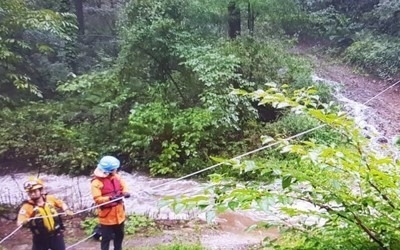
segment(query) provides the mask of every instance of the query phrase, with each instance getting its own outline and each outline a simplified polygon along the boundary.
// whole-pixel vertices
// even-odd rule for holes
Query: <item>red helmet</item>
[[[42,189],[44,186],[42,180],[41,180],[37,178],[31,177],[28,181],[24,183],[24,187],[25,191],[29,192],[30,191],[38,189]]]

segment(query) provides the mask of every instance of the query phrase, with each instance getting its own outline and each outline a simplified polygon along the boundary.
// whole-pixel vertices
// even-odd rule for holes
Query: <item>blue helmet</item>
[[[99,169],[106,173],[110,173],[114,170],[118,169],[120,166],[120,161],[116,158],[112,156],[106,156],[102,157],[97,166]]]

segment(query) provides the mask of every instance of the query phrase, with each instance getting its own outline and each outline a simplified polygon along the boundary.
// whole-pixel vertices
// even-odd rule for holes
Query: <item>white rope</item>
[[[224,161],[220,163],[216,164],[206,168],[184,176],[153,187],[152,186],[153,191],[155,189],[178,181],[198,174],[217,167],[225,163]],[[273,146],[280,144],[282,142],[275,142],[248,152],[238,156],[232,158],[230,160],[239,159],[245,156],[250,155]],[[288,141],[298,137],[327,126],[327,124],[323,124],[311,129],[310,129],[289,137],[282,140]],[[120,196],[120,198],[110,201],[97,205],[75,212],[73,215],[77,214],[94,209],[113,202],[114,202],[124,198]],[[364,105],[373,100],[379,96],[399,83],[400,83],[400,80],[390,86],[368,100],[362,104]],[[17,232],[22,226],[22,224],[12,232],[0,241],[0,244]],[[68,249],[76,245],[77,245],[93,236],[94,234],[77,243],[67,248]],[[65,215],[65,213],[60,213],[60,215]],[[45,217],[38,217],[41,218],[47,218]],[[38,219],[36,218],[30,218],[33,219]],[[46,217],[51,217],[50,215]],[[147,193],[149,192],[143,191]]]
[[[376,95],[365,102],[363,103],[364,105],[375,99],[385,92],[393,87],[399,83],[400,83],[400,80],[399,80],[393,84],[382,91]]]
[[[94,236],[96,233],[94,233],[89,236],[81,240],[70,246],[66,247],[66,249],[70,249],[71,248],[78,245]]]
[[[13,232],[12,232],[0,241],[0,245],[1,244],[10,237],[18,231],[23,225],[18,226]]]

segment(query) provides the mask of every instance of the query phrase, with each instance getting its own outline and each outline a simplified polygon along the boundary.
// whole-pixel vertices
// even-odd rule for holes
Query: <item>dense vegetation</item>
[[[209,197],[203,196],[172,204],[177,209],[195,205],[213,212],[254,206],[267,212],[272,204],[290,205],[295,200],[306,201],[318,207],[319,211],[299,211],[292,207],[281,208],[290,215],[307,214],[323,218],[322,226],[302,224],[283,228],[280,241],[268,243],[276,248],[289,249],[397,249],[400,238],[396,225],[399,216],[397,190],[399,185],[397,163],[388,158],[370,153],[365,140],[352,122],[339,113],[339,108],[330,104],[329,88],[312,83],[310,63],[289,53],[287,49],[297,42],[323,42],[334,55],[370,73],[386,78],[394,77],[398,73],[400,4],[396,1],[374,0],[352,1],[312,0],[219,0],[78,1],[14,0],[0,3],[0,90],[0,160],[4,168],[13,169],[16,162],[24,162],[28,166],[55,173],[88,174],[101,154],[114,154],[122,160],[124,170],[142,170],[154,175],[181,175],[201,169],[217,161],[257,148],[274,140],[281,141],[281,147],[260,152],[247,160],[237,159],[229,161],[211,175],[214,184],[209,188],[215,203],[209,204]],[[281,140],[321,124],[327,125],[292,142]],[[283,189],[278,192],[270,191],[266,185],[278,181]],[[243,181],[243,186],[233,184],[230,180]]]

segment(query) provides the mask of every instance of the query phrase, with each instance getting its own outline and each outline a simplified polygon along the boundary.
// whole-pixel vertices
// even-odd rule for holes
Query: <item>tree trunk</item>
[[[229,24],[228,34],[231,39],[235,39],[241,32],[241,22],[240,11],[239,7],[237,7],[235,2],[230,2],[228,6],[228,26]]]
[[[76,13],[78,24],[79,31],[78,32],[79,35],[84,35],[85,33],[84,17],[83,10],[83,0],[74,0],[75,3]]]
[[[253,36],[254,32],[255,18],[254,8],[250,2],[249,0],[248,5],[248,29],[251,36]]]

